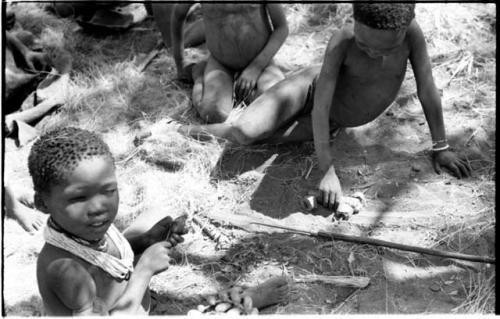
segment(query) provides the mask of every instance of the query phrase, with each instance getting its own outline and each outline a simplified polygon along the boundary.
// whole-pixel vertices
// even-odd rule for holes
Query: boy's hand
[[[245,99],[255,88],[257,84],[257,80],[261,73],[261,69],[254,66],[248,66],[240,75],[236,81],[235,86],[235,90],[236,96],[240,97],[241,99]]]
[[[150,271],[154,275],[165,270],[169,268],[170,262],[170,257],[168,253],[170,252],[170,248],[172,248],[172,244],[167,241],[162,241],[152,245],[144,251],[139,260],[136,268],[140,268],[144,267],[145,270]]]
[[[154,243],[167,240],[173,247],[184,240],[182,235],[187,233],[187,230],[185,226],[185,218],[186,217],[182,216],[173,220],[169,215],[158,222],[149,230],[147,234],[149,237],[151,242]]]
[[[454,175],[458,178],[466,177],[470,177],[472,171],[468,163],[462,159],[457,156],[456,154],[448,150],[436,152],[432,153],[433,161],[433,165],[436,172],[439,175],[442,171],[442,167],[444,167],[451,171],[453,175]]]
[[[334,211],[335,212],[338,207],[340,199],[342,196],[341,186],[338,178],[332,165],[326,173],[320,183],[319,188],[320,192],[320,196],[322,200],[322,204],[324,207]]]

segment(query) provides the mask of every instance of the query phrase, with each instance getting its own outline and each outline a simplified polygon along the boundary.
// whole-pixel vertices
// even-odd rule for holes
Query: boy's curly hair
[[[408,26],[415,17],[415,3],[377,3],[371,2],[369,3],[353,3],[353,16],[355,20],[375,29],[388,30],[399,30]]]
[[[66,175],[74,170],[80,161],[94,157],[104,156],[112,160],[114,166],[114,159],[106,143],[95,133],[82,129],[71,127],[64,127],[50,131],[43,135],[35,142],[30,151],[28,159],[28,164],[29,172],[33,180],[34,187],[37,192],[49,191],[49,187],[61,182]]]

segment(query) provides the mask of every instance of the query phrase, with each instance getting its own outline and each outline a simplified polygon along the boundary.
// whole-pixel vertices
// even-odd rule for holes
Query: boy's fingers
[[[456,165],[459,167],[459,168],[461,172],[463,177],[469,177],[470,175],[470,174],[467,168],[466,164],[462,163],[460,163]]]
[[[435,171],[438,175],[441,174],[441,169],[439,163],[436,163],[438,162],[434,160],[433,162],[433,166]]]
[[[449,167],[453,173],[454,173],[457,178],[461,179],[462,177],[460,170],[457,166],[458,165],[452,164],[450,164]]]

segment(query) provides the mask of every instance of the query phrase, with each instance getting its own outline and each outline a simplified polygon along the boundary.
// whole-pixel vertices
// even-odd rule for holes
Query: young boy
[[[283,74],[273,61],[275,55],[284,42],[288,34],[288,28],[283,10],[280,4],[274,3],[208,3],[202,2],[201,7],[202,17],[204,22],[206,43],[210,54],[206,63],[202,62],[197,66],[198,70],[185,67],[183,59],[183,39],[182,26],[192,3],[177,4],[174,8],[171,25],[173,54],[179,78],[186,80],[194,78],[195,86],[193,93],[193,104],[202,118],[209,123],[218,123],[224,121],[233,107],[233,86],[237,101],[246,100],[256,90],[256,96],[284,78]]]
[[[172,221],[170,217],[164,218],[142,235],[124,237],[112,223],[117,215],[119,198],[113,157],[107,146],[98,135],[85,130],[69,127],[54,130],[44,135],[33,145],[28,160],[29,171],[33,180],[35,192],[35,204],[38,209],[50,215],[44,234],[46,242],[37,260],[37,281],[47,315],[147,314],[150,300],[148,285],[152,276],[168,268],[170,259],[168,255],[170,249],[183,240],[181,236],[185,232],[183,225]],[[142,254],[134,266],[134,254]]]
[[[404,78],[408,59],[412,66],[417,84],[418,96],[429,126],[432,138],[433,164],[438,174],[444,166],[459,178],[470,176],[471,170],[467,163],[450,150],[446,139],[440,98],[432,76],[432,70],[423,33],[414,18],[414,3],[353,3],[355,24],[334,32],[327,46],[323,66],[303,69],[270,88],[239,114],[224,123],[198,126],[178,124],[169,119],[161,121],[152,129],[152,136],[170,130],[176,130],[184,134],[197,137],[209,134],[243,144],[258,142],[284,142],[301,141],[313,139],[320,169],[326,173],[319,184],[324,206],[336,210],[341,194],[340,183],[335,171],[329,145],[330,133],[339,128],[360,126],[377,118],[395,99]]]

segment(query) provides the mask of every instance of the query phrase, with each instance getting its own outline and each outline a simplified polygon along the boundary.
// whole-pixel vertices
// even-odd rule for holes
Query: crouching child
[[[113,223],[118,211],[119,198],[114,160],[109,148],[97,134],[81,129],[68,127],[54,130],[43,135],[32,147],[28,160],[29,172],[32,177],[35,191],[35,204],[38,209],[50,216],[44,231],[45,244],[37,259],[37,280],[46,315],[64,315],[148,314],[150,298],[148,287],[151,277],[169,267],[169,251],[178,243],[183,241],[182,235],[186,233],[183,223],[168,217],[161,220],[145,233],[134,236],[120,233]],[[135,265],[133,258],[141,254]]]

